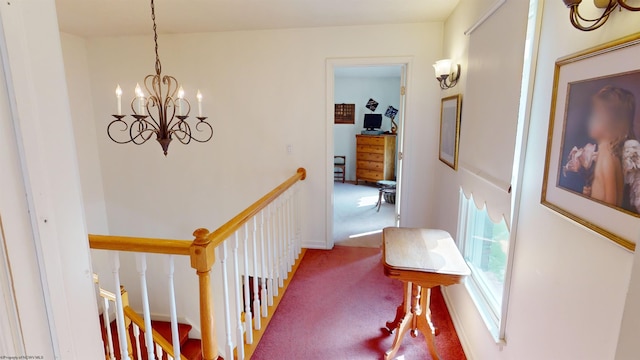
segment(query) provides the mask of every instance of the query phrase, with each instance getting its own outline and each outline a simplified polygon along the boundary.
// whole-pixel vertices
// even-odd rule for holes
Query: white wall
[[[68,92],[73,104],[71,111],[75,141],[77,152],[85,214],[89,233],[102,234],[108,233],[108,228],[103,185],[103,179],[96,137],[96,124],[94,120],[93,100],[91,95],[90,78],[85,39],[72,35],[62,33],[61,38]]]
[[[427,226],[431,208],[426,200],[432,197],[433,183],[430,171],[435,161],[429,154],[436,154],[438,118],[424,115],[439,113],[438,88],[431,65],[441,55],[442,23],[235,32],[160,36],[160,50],[164,73],[175,76],[185,88],[188,98],[193,99],[197,88],[205,95],[204,109],[214,126],[214,138],[210,143],[184,146],[175,141],[170,145],[168,158],[163,156],[159,145],[152,140],[142,146],[114,144],[104,133],[115,109],[114,89],[117,83],[124,89],[123,107],[132,96],[135,83],[154,70],[152,38],[143,36],[86,39],[86,46],[98,148],[104,187],[109,233],[122,235],[190,239],[193,230],[202,226],[215,229],[303,166],[309,173],[302,187],[303,239],[307,247],[326,247],[331,235],[326,235],[326,178],[330,171],[327,147],[333,145],[327,137],[326,90],[326,62],[328,58],[403,56],[412,58],[406,114],[405,187],[407,212],[402,221],[409,226]],[[197,291],[196,278],[185,257],[176,266],[180,294],[179,313],[192,320],[197,320]],[[151,267],[152,307],[164,309],[164,298],[162,260],[152,260]],[[131,291],[133,306],[139,309],[137,283],[133,257],[123,256],[123,282]],[[218,325],[222,320],[221,301],[217,300]],[[287,154],[287,144],[292,144],[293,154]]]
[[[614,359],[633,255],[631,253],[540,205],[540,199],[554,63],[557,58],[637,31],[640,27],[634,19],[638,14],[616,12],[608,24],[598,31],[586,33],[573,29],[569,22],[566,8],[560,1],[547,1],[544,8],[542,29],[529,133],[515,252],[512,284],[506,330],[506,345],[502,347],[495,344],[463,286],[450,287],[447,291],[453,311],[458,318],[459,334],[467,344],[469,359]],[[466,56],[464,32],[484,10],[466,6],[476,2],[463,0],[445,26],[445,43],[448,47],[445,54]],[[441,210],[434,225],[455,233],[457,218],[458,178],[453,172],[442,172],[438,184],[441,194],[435,204]],[[500,11],[508,11],[515,1],[508,1]],[[500,41],[509,41],[509,32],[504,32]],[[486,86],[499,86],[502,80]],[[464,132],[464,108],[462,130]]]
[[[371,97],[380,103],[375,113],[383,114],[383,126],[381,130],[388,132],[391,128],[391,120],[384,115],[388,106],[392,106],[399,110],[401,77],[336,77],[334,98],[336,104],[344,103],[355,104],[355,124],[334,124],[334,155],[347,155],[347,163],[346,180],[355,181],[356,157],[355,135],[360,133],[363,127],[365,113],[372,113],[365,106]]]

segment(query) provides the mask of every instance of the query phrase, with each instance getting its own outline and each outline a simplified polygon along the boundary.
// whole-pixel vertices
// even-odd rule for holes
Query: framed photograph
[[[458,163],[458,157],[461,111],[461,95],[460,94],[442,99],[441,108],[440,131],[439,154],[439,159],[453,169],[457,171]]]
[[[640,34],[631,36],[560,59],[556,62],[541,200],[542,204],[628,249],[634,252],[636,239],[640,233],[640,138],[640,64],[637,60],[640,56]]]
[[[334,119],[335,124],[355,124],[355,104],[346,104],[335,104]]]

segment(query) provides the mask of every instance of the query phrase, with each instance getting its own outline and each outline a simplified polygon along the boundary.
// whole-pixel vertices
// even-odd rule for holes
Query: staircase
[[[298,168],[296,173],[213,232],[205,228],[195,229],[192,240],[166,239],[103,235],[89,235],[90,249],[108,251],[109,262],[96,269],[98,274],[112,277],[113,283],[108,290],[100,287],[97,274],[95,276],[98,306],[102,313],[102,326],[106,360],[220,360],[220,356],[230,359],[250,359],[282,297],[304,253],[302,246],[300,182],[306,178],[306,169]],[[174,258],[187,257],[198,279],[199,326],[202,341],[189,338],[190,325],[179,324],[176,305],[175,272]],[[166,284],[171,322],[152,321],[147,282],[147,253],[161,256],[164,268]],[[129,306],[129,295],[120,280],[120,252],[135,254],[135,263],[140,283],[140,292],[143,314],[139,314]],[[214,312],[215,305],[223,309],[218,316],[225,325],[216,327]],[[214,289],[222,298],[220,304],[214,304]],[[179,338],[173,345],[172,332]],[[151,344],[148,355],[144,344]]]
[[[178,330],[181,348],[181,355],[188,360],[202,360],[202,347],[200,339],[189,338],[189,332],[193,329],[191,325],[179,323]],[[134,360],[148,360],[147,351],[145,344],[144,334],[141,331],[138,335],[138,342],[135,337],[133,327],[130,327],[129,336],[132,346],[132,351],[131,358]],[[171,323],[163,321],[152,321],[152,328],[163,338],[169,343],[172,343]],[[112,336],[114,340],[114,355],[116,360],[121,360],[120,347],[117,341],[118,335],[117,325],[114,319],[110,325]],[[104,324],[103,316],[100,316],[100,321],[102,332],[103,343],[108,345],[108,340],[106,328]],[[136,357],[138,352],[136,347],[139,342],[141,358]],[[161,360],[169,359],[165,353]],[[105,344],[105,354],[108,354],[109,352]]]

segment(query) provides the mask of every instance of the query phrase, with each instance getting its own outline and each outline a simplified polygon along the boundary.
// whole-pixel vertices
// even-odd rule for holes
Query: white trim
[[[54,358],[96,358],[104,355],[99,332],[97,303],[95,297],[90,258],[80,185],[80,181],[69,104],[54,0],[43,0],[38,2],[10,1],[0,3],[0,14],[4,36],[2,46],[3,60],[24,183],[31,222],[32,238],[46,313],[42,326],[47,328]],[[50,347],[26,338],[27,351],[34,352],[33,346]],[[13,264],[24,259],[14,259],[9,255]],[[20,307],[21,314],[29,309]]]
[[[302,245],[303,248],[310,249],[324,249],[324,250],[328,249],[327,247],[327,243],[324,241],[320,241],[304,241]]]
[[[47,318],[53,353],[56,358],[60,357],[60,349],[58,340],[54,314],[45,263],[43,256],[43,243],[40,238],[40,233],[38,224],[37,213],[45,210],[49,206],[45,203],[40,207],[35,205],[36,197],[42,190],[37,191],[38,187],[34,185],[29,175],[29,164],[35,165],[41,162],[36,155],[31,160],[27,159],[25,148],[21,118],[28,119],[33,117],[28,106],[19,106],[17,99],[20,95],[26,99],[34,99],[33,88],[28,85],[33,85],[33,79],[26,65],[20,59],[27,58],[26,39],[22,17],[23,12],[19,3],[5,3],[0,9],[0,50],[9,100],[12,121],[15,131],[15,136],[19,154],[31,222],[33,241],[37,263],[40,271],[40,282]],[[57,286],[63,285],[60,277]],[[15,82],[14,77],[23,80]],[[31,134],[35,136],[39,133],[35,131]],[[42,216],[44,222],[48,217]],[[52,255],[57,253],[56,248]],[[55,266],[60,269],[59,264]],[[37,153],[35,150],[30,153]],[[56,244],[52,246],[57,248]]]
[[[441,287],[441,291],[451,318],[453,324],[459,339],[467,360],[474,360],[478,358],[473,351],[473,347],[472,347],[467,334],[465,331],[465,327],[462,323],[461,319],[457,311],[455,306],[453,306],[452,301],[448,293],[448,287]]]
[[[521,139],[516,144],[514,155],[514,165],[512,179],[513,186],[512,191],[512,213],[508,257],[505,275],[501,320],[499,331],[499,338],[503,340],[506,338],[506,328],[510,298],[511,282],[512,284],[513,262],[515,256],[522,191],[520,191],[524,178],[524,171],[528,137],[531,117],[531,110],[536,74],[539,44],[541,29],[542,17],[544,5],[544,1],[535,0],[531,0],[530,4],[526,40],[532,35],[530,47],[524,51],[530,51],[529,78],[528,84],[522,84],[522,90],[527,92],[526,99],[521,101],[516,139]],[[533,10],[535,13],[535,18],[531,19]],[[524,67],[528,64],[523,64],[523,76],[525,71]],[[529,33],[533,25],[533,34]]]
[[[406,153],[402,147],[404,136],[404,132],[408,99],[410,95],[410,79],[413,57],[364,57],[362,58],[327,58],[326,63],[326,126],[326,166],[325,173],[326,183],[325,187],[326,197],[326,240],[323,248],[330,249],[334,247],[333,230],[333,208],[334,204],[333,193],[334,184],[333,171],[333,163],[334,141],[333,133],[334,117],[334,85],[335,80],[334,67],[359,66],[403,66],[403,74],[405,81],[404,109],[400,109],[403,113],[398,125],[399,129],[398,135],[400,139],[396,153],[402,151],[403,155],[403,163],[406,158]],[[398,205],[406,203],[401,191],[398,191],[400,200],[396,205],[396,214],[402,214],[404,209],[398,209]],[[401,181],[404,177],[404,167],[400,166],[402,173],[398,173],[398,177]],[[402,216],[399,223],[402,224]]]
[[[464,32],[465,35],[470,35],[487,20],[502,6],[506,3],[507,0],[498,0],[494,5],[489,8],[484,15],[479,18],[471,27]]]

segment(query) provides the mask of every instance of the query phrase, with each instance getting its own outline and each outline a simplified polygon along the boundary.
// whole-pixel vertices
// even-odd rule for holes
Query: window
[[[482,316],[495,338],[499,339],[498,330],[500,326],[509,248],[510,232],[503,218],[498,224],[492,220],[485,207],[478,209],[472,197],[468,199],[461,190],[461,211],[459,235],[461,250],[466,261],[471,270],[471,276],[466,280],[466,285]]]

